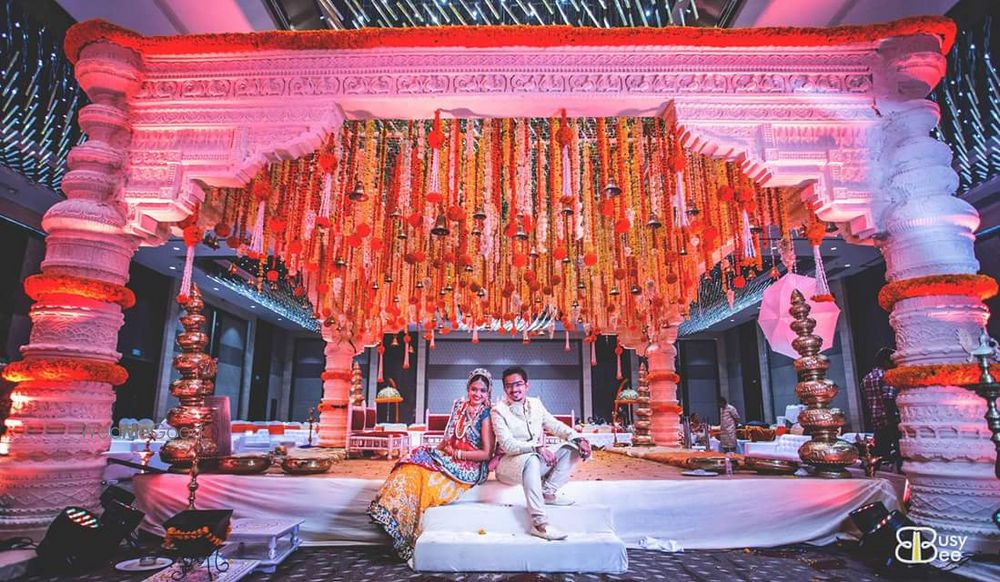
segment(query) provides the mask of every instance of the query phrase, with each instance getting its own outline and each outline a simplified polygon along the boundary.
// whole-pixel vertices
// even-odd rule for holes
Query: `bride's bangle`
[[[455,455],[458,460],[462,460],[462,452],[461,450],[457,450],[455,454]]]

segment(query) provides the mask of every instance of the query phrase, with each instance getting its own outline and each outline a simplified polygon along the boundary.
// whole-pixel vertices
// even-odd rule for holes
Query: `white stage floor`
[[[672,543],[683,549],[710,549],[775,546],[803,542],[825,543],[853,534],[848,513],[859,506],[881,500],[890,510],[899,508],[900,493],[886,478],[832,480],[792,477],[766,477],[738,473],[733,479],[680,477],[680,471],[671,469],[677,477],[652,480],[609,480],[573,481],[563,490],[580,504],[609,506],[617,534],[630,547],[639,547],[644,537]],[[305,545],[327,545],[361,543],[385,543],[387,539],[365,514],[383,480],[345,478],[330,474],[306,477],[275,474],[244,476],[201,474],[198,479],[197,506],[202,509],[234,508],[234,518],[266,518],[293,517],[305,520],[301,531]],[[134,482],[138,505],[146,514],[142,529],[162,536],[161,523],[187,506],[187,475],[138,475]],[[524,506],[523,491],[492,481],[468,491],[457,503],[484,503]],[[476,525],[489,530],[490,523]]]

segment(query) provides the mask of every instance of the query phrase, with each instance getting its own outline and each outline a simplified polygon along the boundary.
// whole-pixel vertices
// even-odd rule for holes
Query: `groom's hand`
[[[577,441],[582,459],[587,460],[592,454],[592,448],[590,442],[582,438]]]
[[[557,460],[555,454],[546,447],[542,446],[536,448],[537,453],[542,457],[547,466],[551,467],[555,465]]]

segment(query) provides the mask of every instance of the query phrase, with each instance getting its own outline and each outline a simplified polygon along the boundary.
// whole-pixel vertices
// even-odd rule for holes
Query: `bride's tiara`
[[[483,368],[476,368],[469,373],[468,379],[470,380],[476,376],[481,376],[486,378],[488,384],[492,386],[492,377],[491,373],[487,370]]]

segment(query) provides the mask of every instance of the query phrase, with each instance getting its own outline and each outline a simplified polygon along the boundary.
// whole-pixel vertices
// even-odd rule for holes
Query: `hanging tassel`
[[[594,367],[597,365],[596,350],[596,338],[592,337],[591,340],[591,366]]]
[[[324,176],[324,180],[319,211],[314,221],[315,226],[326,228],[330,226],[330,221],[329,217],[331,210],[332,184],[333,177],[330,173]]]
[[[258,204],[257,213],[251,239],[250,250],[258,255],[261,255],[263,251],[263,234],[265,218],[266,200],[260,200]]]
[[[622,357],[623,349],[620,343],[618,343],[615,349],[615,353],[617,357],[617,362],[616,379],[621,380],[623,379],[622,364]]]
[[[472,332],[472,336],[471,343],[474,344],[478,344],[480,340],[479,341],[478,331],[478,327],[474,327]]]
[[[811,299],[817,302],[832,302],[834,299],[829,288],[822,257],[819,244],[812,246],[814,260],[816,267],[815,277],[817,282],[814,294]]]
[[[433,350],[436,348],[435,341],[435,333],[433,329],[430,332],[429,345],[429,349]]]
[[[530,344],[530,340],[528,336],[527,322],[526,324],[525,322],[525,327],[523,331],[522,340],[522,345],[526,345]]]
[[[726,290],[726,298],[730,309],[734,308],[735,292],[731,289]]]
[[[179,303],[186,303],[190,296],[192,280],[194,253],[195,245],[188,245],[186,248],[186,254],[178,300]]]
[[[402,366],[403,369],[410,369],[410,362],[409,358],[410,350],[410,344],[411,340],[410,336],[407,331],[404,335],[404,358]]]
[[[756,256],[756,251],[748,213],[745,208],[742,211],[742,231],[743,253],[744,258],[749,259],[754,259]]]
[[[378,355],[378,360],[377,381],[381,383],[384,381],[383,376],[383,357],[385,350],[384,343],[380,343],[377,349]]]
[[[435,147],[432,151],[432,156],[430,178],[427,193],[427,197],[440,197],[440,171],[439,150]]]
[[[568,352],[572,350],[571,349],[569,339],[569,332],[565,330],[564,335],[565,333],[565,338],[564,351]]]
[[[688,227],[690,222],[689,219],[686,204],[686,198],[684,186],[684,173],[679,171],[675,173],[676,181],[676,199],[675,204],[678,210],[679,216],[679,223],[681,227]]]

